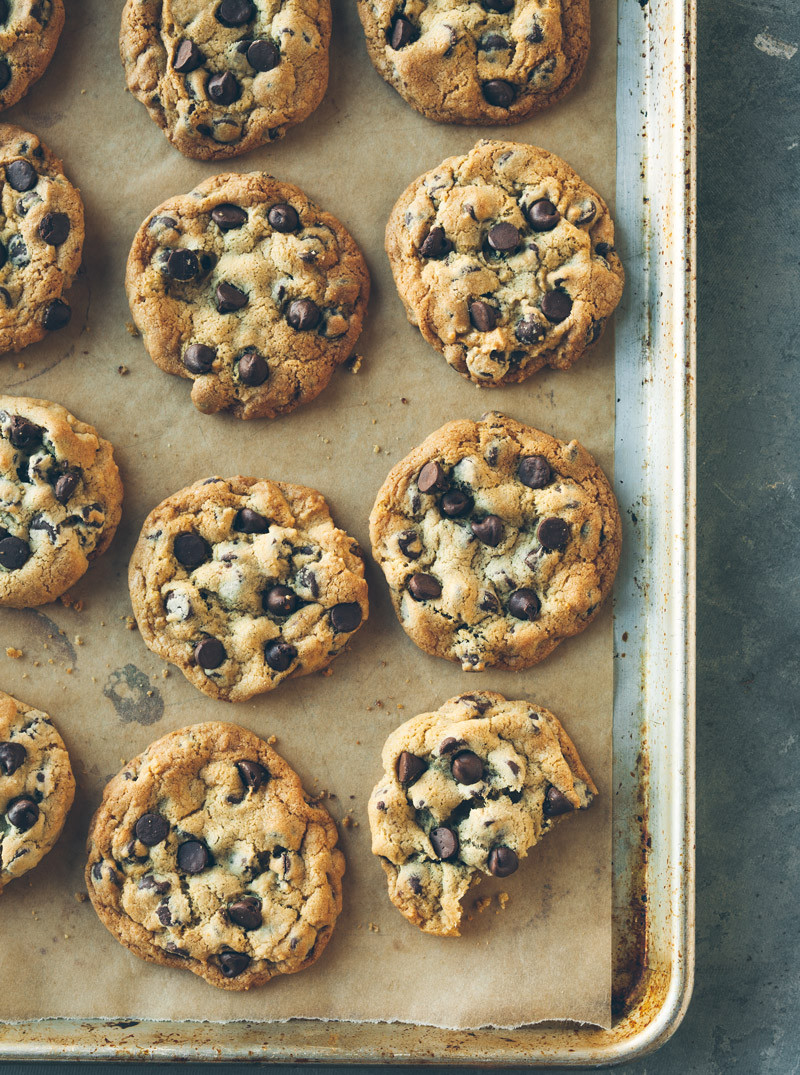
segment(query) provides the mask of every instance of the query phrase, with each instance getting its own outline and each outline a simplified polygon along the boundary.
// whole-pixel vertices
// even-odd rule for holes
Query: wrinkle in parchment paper
[[[428,1023],[447,1027],[508,1026],[555,1018],[609,1025],[611,983],[611,795],[612,648],[610,608],[583,633],[527,672],[472,675],[417,650],[395,621],[380,572],[368,561],[371,618],[327,674],[307,677],[237,707],[206,698],[147,650],[131,626],[126,563],[146,513],[165,496],[202,476],[243,474],[310,484],[326,495],[336,520],[368,549],[367,518],[376,493],[391,466],[444,421],[496,409],[586,447],[612,472],[614,394],[611,336],[569,372],[539,374],[520,386],[483,392],[461,379],[406,321],[383,251],[383,229],[393,202],[413,178],[485,136],[531,141],[560,154],[613,205],[615,5],[608,0],[593,3],[593,46],[586,75],[570,96],[544,115],[519,126],[490,130],[436,125],[416,114],[372,71],[352,3],[335,0],[331,85],[321,109],[279,143],[219,167],[182,159],[125,89],[116,42],[120,5],[88,0],[69,6],[66,29],[51,69],[6,119],[35,131],[59,156],[85,199],[87,225],[84,270],[71,295],[78,315],[65,333],[0,362],[1,391],[56,399],[113,441],[125,483],[124,519],[114,543],[71,594],[83,610],[58,604],[36,611],[0,610],[0,687],[52,714],[71,751],[79,791],[62,839],[40,867],[8,887],[1,898],[0,976],[11,982],[25,969],[25,989],[2,991],[0,1020],[56,1016],[215,1020],[307,1017]],[[214,719],[235,721],[268,738],[336,816],[347,861],[345,909],[328,950],[313,968],[245,995],[218,992],[190,974],[142,963],[108,935],[83,897],[84,838],[105,781],[151,740],[185,724]],[[225,415],[203,416],[189,402],[189,383],[158,371],[133,335],[123,285],[125,260],[135,229],[155,205],[217,171],[263,169],[299,186],[344,222],[367,255],[374,285],[356,376],[343,368],[318,400],[282,420],[244,423]],[[592,809],[558,826],[509,879],[487,879],[467,897],[468,915],[461,939],[427,937],[404,920],[387,899],[383,871],[371,854],[365,803],[380,774],[380,748],[394,726],[462,691],[478,687],[537,700],[561,718],[601,791]],[[23,650],[21,659],[6,658],[6,646]]]

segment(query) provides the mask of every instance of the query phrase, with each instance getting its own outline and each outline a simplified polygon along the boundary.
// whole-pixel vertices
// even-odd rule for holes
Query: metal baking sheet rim
[[[638,967],[627,965],[618,1013],[611,1030],[557,1023],[512,1030],[451,1031],[403,1024],[326,1022],[322,1021],[190,1023],[54,1019],[0,1024],[0,1059],[78,1059],[388,1063],[582,1066],[618,1063],[647,1054],[668,1039],[681,1022],[691,996],[694,969],[695,541],[695,354],[696,0],[650,3],[646,0],[618,0],[617,145],[617,241],[628,271],[626,293],[616,319],[616,485],[626,525],[626,546],[615,596],[614,863],[615,915],[623,962],[635,961],[636,953],[624,947],[635,922],[641,930]]]

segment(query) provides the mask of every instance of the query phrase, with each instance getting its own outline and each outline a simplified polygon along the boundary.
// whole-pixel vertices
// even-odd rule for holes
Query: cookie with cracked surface
[[[67,325],[71,316],[70,307],[62,296],[71,285],[80,265],[84,235],[84,213],[80,195],[64,175],[62,164],[36,136],[10,124],[0,124],[0,199],[2,203],[0,234],[0,352],[16,351]]]
[[[622,264],[614,248],[614,226],[605,203],[564,161],[543,149],[511,142],[481,141],[467,155],[450,158],[412,183],[396,203],[387,224],[386,247],[397,287],[409,319],[456,370],[483,388],[520,382],[544,366],[567,369],[600,337],[605,322],[620,301],[624,279]]]
[[[0,397],[0,605],[18,608],[33,607],[54,601],[83,576],[92,561],[104,552],[114,536],[121,515],[122,485],[110,442],[103,439],[92,426],[77,419],[59,404],[44,400],[4,395]]]
[[[198,482],[167,498],[147,517],[130,563],[129,582],[134,613],[145,644],[161,657],[177,665],[190,682],[211,697],[240,702],[276,687],[283,680],[321,670],[340,652],[369,615],[362,553],[357,543],[334,524],[325,500],[315,489],[241,476],[228,479],[213,478]]]
[[[444,703],[438,711],[413,717],[390,735],[381,754],[385,774],[373,790],[368,807],[373,849],[387,874],[390,899],[408,920],[425,932],[446,936],[459,936],[463,895],[486,874],[504,878],[517,871],[521,861],[561,817],[590,805],[597,791],[568,736],[553,713],[525,701],[509,701],[493,691],[458,695]]]
[[[74,797],[75,783],[66,747],[48,715],[0,691],[0,893],[6,884],[36,866],[58,840]]]
[[[585,449],[575,441],[565,443],[493,411],[477,422],[462,419],[444,425],[392,469],[379,493],[369,521],[373,553],[386,576],[396,614],[408,636],[427,653],[460,662],[464,671],[525,668],[545,658],[563,639],[578,634],[591,622],[611,589],[621,553],[621,521],[609,481]]]
[[[325,810],[309,801],[294,770],[260,738],[236,725],[213,722],[187,727],[159,739],[126,766],[107,786],[89,831],[86,887],[99,918],[116,939],[143,960],[192,971],[214,986],[237,991],[261,985],[275,976],[304,970],[322,954],[341,910],[344,857],[338,849],[336,824]]]
[[[288,129],[306,119],[320,104],[327,88],[331,29],[330,0],[197,0],[188,4],[180,0],[127,0],[123,11],[120,38],[120,51],[129,91],[142,103],[173,145],[187,157],[206,160],[230,158],[282,137]]]
[[[192,380],[191,402],[205,414],[228,410],[239,418],[270,417],[286,413],[316,397],[327,385],[336,367],[349,357],[359,335],[369,294],[369,276],[364,257],[339,220],[314,205],[301,190],[262,173],[217,175],[203,182],[192,192],[169,199],[150,214],[137,232],[127,263],[126,288],[133,317],[153,361],[166,372]]]
[[[476,125],[514,124],[555,103],[575,85],[584,70],[590,43],[589,0],[487,0],[466,4],[449,0],[358,0],[358,9],[365,31],[369,54],[376,69],[418,112],[435,121]]]
[[[49,64],[55,51],[64,23],[63,0],[0,0],[0,109],[9,108],[23,97],[31,85],[39,79]]]

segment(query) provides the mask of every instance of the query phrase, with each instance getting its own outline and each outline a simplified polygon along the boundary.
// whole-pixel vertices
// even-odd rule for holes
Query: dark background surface
[[[800,385],[800,51],[790,58],[765,54],[753,42],[764,31],[785,42],[800,45],[800,6],[796,0],[699,0],[699,65],[698,592],[698,808],[697,967],[694,997],[682,1026],[658,1054],[620,1069],[639,1075],[698,1072],[789,1075],[800,1070],[800,934],[798,908],[800,737],[800,523],[798,450]],[[154,1075],[170,1066],[123,1065],[114,1071]],[[30,1070],[25,1064],[0,1064],[0,1075]],[[56,1073],[66,1065],[37,1064],[38,1072]],[[24,969],[18,981],[0,988],[24,988]],[[301,1068],[321,1074],[343,1068]]]

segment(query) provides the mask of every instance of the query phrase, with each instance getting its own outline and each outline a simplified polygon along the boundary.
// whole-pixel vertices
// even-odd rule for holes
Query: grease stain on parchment
[[[154,724],[160,720],[164,711],[164,703],[160,691],[150,683],[149,678],[134,665],[129,663],[122,667],[114,670],[109,676],[103,689],[104,696],[110,700],[120,720],[125,723],[135,722],[145,725]]]

